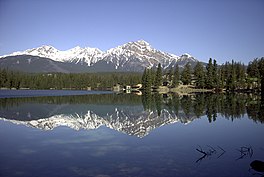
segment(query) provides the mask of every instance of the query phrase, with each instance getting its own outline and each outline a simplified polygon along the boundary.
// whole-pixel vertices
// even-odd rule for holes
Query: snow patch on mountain
[[[29,55],[42,57],[49,58],[55,61],[64,62],[70,62],[75,63],[86,64],[89,66],[94,63],[98,62],[98,60],[102,59],[102,54],[104,53],[100,50],[96,48],[90,48],[88,47],[82,48],[78,46],[68,50],[64,51],[57,50],[57,49],[53,47],[48,45],[45,45],[40,47],[26,50],[25,51],[21,51],[15,52],[9,55],[2,56],[1,58],[9,56],[25,55]]]
[[[115,69],[133,70],[133,69],[141,68],[141,70],[146,67],[149,68],[156,66],[160,63],[164,69],[169,68],[167,67],[175,66],[178,61],[190,60],[191,61],[199,61],[190,55],[186,53],[180,56],[161,51],[154,48],[147,42],[143,40],[137,40],[139,41],[130,42],[110,49],[104,52],[97,48],[92,48],[88,47],[82,48],[78,46],[68,50],[61,51],[49,45],[18,52],[15,52],[9,55],[2,56],[1,58],[9,56],[26,55],[30,55],[42,57],[49,58],[55,61],[63,62],[67,62],[77,64],[92,66],[100,61],[106,62],[107,64],[111,63]]]

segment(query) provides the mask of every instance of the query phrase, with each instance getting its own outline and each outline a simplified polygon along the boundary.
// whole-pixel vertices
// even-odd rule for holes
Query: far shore
[[[110,87],[106,88],[99,88],[91,89],[91,87],[81,89],[73,88],[64,88],[58,89],[54,88],[46,89],[42,89],[20,88],[19,89],[13,88],[0,88],[0,98],[3,98],[11,96],[12,97],[19,96],[17,97],[34,96],[58,96],[75,95],[96,94],[113,93],[117,93],[122,92],[129,93],[133,92],[139,94],[137,95],[142,95],[143,90],[139,89],[121,89],[117,91],[113,88]],[[180,95],[188,95],[196,93],[228,93],[229,91],[224,90],[220,90],[216,91],[215,89],[198,89],[191,85],[179,85],[179,86],[175,88],[171,88],[167,86],[159,86],[159,88],[152,89],[152,91],[157,92],[161,94],[176,93]],[[260,91],[258,90],[237,90],[233,92],[246,93],[257,93]],[[7,94],[12,93],[11,95],[6,95],[5,96],[6,92]]]
[[[211,89],[198,89],[188,85],[181,85],[175,88],[171,88],[164,86],[159,87],[157,90],[159,93],[165,93],[174,92],[179,94],[182,95],[193,93],[200,93],[211,92],[215,92]]]

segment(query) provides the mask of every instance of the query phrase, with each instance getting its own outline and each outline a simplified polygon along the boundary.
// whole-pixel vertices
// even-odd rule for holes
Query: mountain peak
[[[48,51],[53,50],[57,51],[58,50],[54,47],[50,45],[43,45],[39,47],[26,50],[27,51],[34,51],[35,50],[40,51]]]
[[[189,61],[193,61],[194,64],[197,60],[188,53],[181,55],[180,57],[169,53],[163,52],[152,47],[149,43],[141,39],[136,41],[130,42],[124,44],[108,50],[104,52],[97,48],[93,48],[87,47],[83,48],[79,46],[63,51],[58,50],[50,45],[44,45],[40,47],[26,50],[21,52],[15,52],[10,55],[0,57],[1,58],[9,56],[29,55],[47,58],[59,62],[72,63],[90,67],[94,66],[95,70],[106,71],[110,70],[131,71],[142,71],[146,68],[156,67],[160,62],[164,69],[172,67],[181,62],[180,65],[183,66]],[[87,67],[87,72],[89,69]]]
[[[150,44],[144,40],[143,41],[142,39],[135,42],[136,43],[137,43],[141,45],[148,46],[150,46]]]
[[[82,48],[79,46],[77,46],[71,49],[69,50],[80,50]]]
[[[190,58],[194,56],[189,55],[191,54],[185,53],[184,54],[180,56]]]

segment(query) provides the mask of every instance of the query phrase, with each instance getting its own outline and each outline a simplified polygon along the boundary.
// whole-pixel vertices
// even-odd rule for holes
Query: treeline
[[[11,71],[7,69],[0,69],[0,88],[13,88],[20,89],[20,88],[39,89],[87,89],[88,87],[92,89],[106,89],[112,87],[117,84],[130,85],[134,85],[140,83],[142,75],[141,73],[92,73],[72,74],[74,73],[68,74],[62,73],[36,74],[32,74],[19,72]]]
[[[207,65],[200,62],[198,62],[193,68],[189,62],[182,68],[177,65],[166,70],[163,69],[160,64],[155,68],[145,69],[143,73],[87,73],[77,74],[69,73],[71,74],[60,73],[32,74],[13,71],[6,69],[0,69],[0,88],[14,88],[18,89],[22,88],[37,89],[89,89],[87,88],[96,89],[105,89],[112,88],[115,84],[128,85],[134,85],[142,82],[143,90],[149,90],[157,88],[163,85],[172,88],[178,87],[180,85],[188,85],[200,89],[211,89],[217,91],[228,90],[226,91],[249,90],[264,90],[264,57],[250,61],[247,66],[240,62],[231,61],[221,65],[218,65],[216,60],[210,58]]]
[[[149,90],[153,88],[157,88],[160,86],[167,86],[172,88],[176,87],[180,85],[190,85],[193,87],[201,89],[213,89],[217,91],[225,90],[232,91],[249,89],[254,90],[264,90],[261,86],[264,87],[264,57],[259,59],[257,58],[250,62],[249,62],[247,66],[240,62],[236,62],[232,60],[232,62],[227,62],[221,65],[218,65],[216,60],[209,59],[208,64],[204,65],[203,63],[199,62],[192,68],[189,62],[182,69],[177,65],[174,67],[167,70],[163,70],[159,64],[158,68],[145,69],[142,78],[142,84],[144,90]]]

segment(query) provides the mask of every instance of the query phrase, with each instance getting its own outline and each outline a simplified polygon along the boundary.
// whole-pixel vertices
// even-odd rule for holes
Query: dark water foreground
[[[225,95],[208,94],[191,96],[163,95],[158,94],[139,96],[128,94],[106,94],[104,95],[92,95],[70,96],[19,98],[0,98],[0,176],[25,176],[29,177],[44,176],[67,176],[71,177],[78,176],[140,176],[144,177],[153,176],[187,176],[263,176],[262,162],[264,161],[264,123],[263,110],[260,97],[256,95],[233,94]]]

